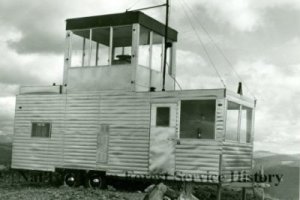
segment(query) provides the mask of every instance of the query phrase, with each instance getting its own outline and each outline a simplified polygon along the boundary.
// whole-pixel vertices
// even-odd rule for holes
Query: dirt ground
[[[143,185],[132,182],[128,182],[113,186],[109,185],[107,189],[99,189],[85,188],[82,186],[71,188],[67,186],[53,186],[48,184],[21,182],[22,178],[18,177],[18,179],[12,180],[10,175],[1,173],[0,176],[0,200],[143,200],[146,195],[144,191],[144,185],[138,189],[131,189]],[[193,193],[198,199],[203,200],[216,200],[216,187],[208,186],[199,186],[201,185],[195,187]],[[239,191],[229,189],[225,189],[222,193],[222,200],[241,200],[241,192]],[[255,197],[251,191],[249,191],[247,200],[256,200],[261,199],[257,196]],[[174,190],[179,191],[179,188],[173,187]]]
[[[45,187],[17,185],[11,185],[13,186],[0,187],[0,199],[7,200],[142,200],[145,195],[144,193],[132,192],[122,192],[94,189],[85,188],[81,187],[77,188],[71,188],[63,186],[59,187],[60,188],[54,187]]]

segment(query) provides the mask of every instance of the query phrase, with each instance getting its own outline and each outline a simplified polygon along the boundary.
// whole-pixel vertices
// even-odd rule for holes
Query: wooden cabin
[[[164,25],[139,11],[71,19],[66,20],[66,36],[63,84],[51,86],[22,86],[17,96],[13,145],[12,168],[16,169],[54,172],[58,170],[75,173],[79,171],[90,172],[113,176],[148,177],[168,173],[168,179],[181,180],[193,177],[195,182],[209,182],[213,180],[197,179],[198,175],[228,175],[233,171],[250,171],[252,167],[253,143],[253,128],[255,101],[242,95],[223,89],[175,90],[177,31],[169,27],[167,56],[166,91],[162,91],[162,69],[164,53]]]

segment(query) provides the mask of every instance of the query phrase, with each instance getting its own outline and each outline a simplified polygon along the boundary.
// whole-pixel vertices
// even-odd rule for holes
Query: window
[[[131,59],[132,53],[131,54],[132,46],[132,26],[122,26],[120,27],[114,27],[113,30],[113,36],[112,59],[112,63],[113,65],[122,64],[129,64],[131,63]]]
[[[169,127],[170,125],[170,107],[157,107],[156,114],[156,126],[165,127]]]
[[[132,36],[132,26],[121,26],[119,27],[114,27],[112,30],[110,27],[98,28],[83,30],[73,31],[71,42],[71,66],[75,67],[94,66],[109,65],[111,60],[111,65],[124,64],[131,64]],[[110,38],[112,33],[112,39]]]
[[[38,122],[33,122],[32,125],[31,137],[43,137],[50,138],[51,136],[51,125],[50,123]]]
[[[238,141],[238,129],[239,115],[240,105],[229,101],[227,107],[227,111],[226,128],[226,140],[237,141]]]
[[[241,113],[241,117],[240,134],[240,142],[243,143],[247,143],[251,142],[252,123],[252,109],[244,106],[242,106]]]
[[[92,29],[91,51],[91,66],[98,66],[109,65],[109,60],[110,40],[110,28],[108,27],[104,28],[98,28]]]
[[[252,109],[248,107],[240,105],[236,103],[228,101],[227,111],[226,128],[226,135],[225,139],[227,140],[240,142],[243,143],[247,143],[251,142],[252,122]]]
[[[215,125],[215,114],[216,106],[215,108],[216,100],[185,100],[181,102],[180,127],[180,138],[191,138],[210,139],[214,139]]]
[[[174,70],[172,65],[173,63],[171,62],[172,54],[171,56],[172,48],[173,47],[169,47],[168,49],[167,47],[167,53],[166,51],[167,56],[167,60],[166,73],[168,73],[171,77],[174,72],[172,71]]]
[[[138,64],[142,66],[149,67],[150,61],[150,38],[151,40],[150,35],[151,31],[147,29],[142,26],[141,25],[140,32],[139,45],[139,49]]]
[[[163,37],[155,33],[153,33],[152,49],[152,53],[151,68],[158,71],[162,71],[163,55]]]
[[[72,40],[71,38],[72,44],[71,42],[72,55],[71,66],[76,67],[84,66],[88,66],[89,65],[88,60],[89,62],[89,47],[90,41],[89,43],[90,34],[90,30],[80,30],[78,31],[73,31]]]

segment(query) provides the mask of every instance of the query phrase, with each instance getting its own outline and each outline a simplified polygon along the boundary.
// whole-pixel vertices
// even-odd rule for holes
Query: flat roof
[[[165,25],[140,11],[131,11],[129,12],[128,12],[113,14],[86,17],[76,18],[67,19],[66,22],[66,30],[85,29],[100,27],[116,26],[129,25],[136,23],[137,23],[159,34],[160,35],[165,36]],[[168,30],[168,38],[173,41],[177,41],[177,36],[178,32],[175,30],[169,27]]]

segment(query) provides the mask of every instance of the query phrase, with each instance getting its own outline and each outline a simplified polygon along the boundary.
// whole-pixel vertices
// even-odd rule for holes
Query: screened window
[[[216,111],[215,104],[216,104],[215,100],[185,100],[181,102],[180,127],[180,138],[189,138],[210,139],[214,139],[215,115],[215,109]]]
[[[157,107],[156,118],[156,126],[166,127],[170,126],[170,107]]]
[[[51,123],[37,122],[33,122],[32,125],[32,129],[31,136],[34,137],[41,137],[50,138],[51,136]]]
[[[227,106],[227,110],[226,127],[226,140],[237,141],[238,141],[238,131],[239,117],[240,105],[229,101]]]

